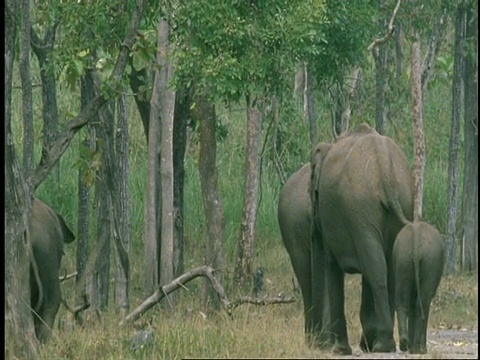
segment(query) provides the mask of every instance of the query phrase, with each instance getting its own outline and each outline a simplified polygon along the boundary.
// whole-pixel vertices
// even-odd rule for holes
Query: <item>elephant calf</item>
[[[395,297],[400,339],[400,350],[405,351],[410,350],[411,353],[426,353],[426,336],[430,305],[431,301],[435,294],[441,278],[445,259],[445,252],[443,238],[436,228],[425,222],[417,221],[407,225],[398,233],[393,250],[393,261],[395,281]]]
[[[37,338],[43,343],[49,338],[61,300],[61,295],[59,273],[64,243],[69,243],[74,240],[74,236],[67,226],[63,218],[57,214],[46,204],[35,197],[33,204],[31,221],[29,229],[35,264],[30,266],[31,305],[33,313],[35,330]],[[40,284],[38,283],[35,265],[38,272],[38,277]]]

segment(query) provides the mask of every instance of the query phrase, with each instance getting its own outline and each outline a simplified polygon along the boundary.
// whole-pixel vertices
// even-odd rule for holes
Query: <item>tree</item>
[[[31,202],[30,193],[21,170],[15,151],[11,123],[11,102],[15,48],[15,42],[17,30],[17,3],[13,1],[5,1],[5,91],[5,141],[4,145],[5,165],[5,235],[4,239],[5,249],[5,345],[4,358],[14,358],[35,359],[39,357],[30,306],[29,265],[29,259],[28,250],[30,245],[28,231],[28,216],[31,211]]]
[[[413,29],[411,48],[412,99],[414,138],[414,165],[413,169],[414,185],[414,219],[421,219],[422,215],[423,201],[424,177],[426,159],[425,152],[425,140],[423,120],[423,97],[421,77],[421,60],[420,62],[421,45],[420,36],[417,30]]]
[[[24,133],[23,136],[23,165],[25,173],[28,174],[32,171],[34,163],[34,139],[33,116],[32,82],[30,60],[30,29],[31,25],[30,16],[30,0],[23,0],[21,3],[21,13],[22,17],[21,26],[21,38],[20,61],[20,72],[22,87],[22,105]]]
[[[478,3],[473,1],[468,1],[466,7],[467,16],[466,25],[466,39],[467,43],[465,57],[464,87],[465,101],[465,110],[464,114],[465,128],[465,159],[463,196],[462,225],[463,231],[461,260],[462,258],[462,270],[469,271],[476,271],[478,268],[478,62],[478,20],[477,13]]]
[[[161,224],[160,275],[160,282],[165,284],[173,280],[174,276],[174,268],[173,264],[174,256],[174,209],[173,205],[174,201],[173,142],[173,136],[175,101],[175,91],[170,88],[170,82],[174,75],[174,66],[172,62],[173,58],[170,55],[172,51],[172,45],[169,40],[170,27],[167,18],[169,14],[165,6],[162,10],[163,14],[160,19],[158,29],[158,52],[157,56],[159,61],[160,71],[155,74],[159,76],[159,91],[161,98],[161,110],[162,116],[161,131],[161,144],[160,148],[161,160],[160,166],[161,180],[161,207],[162,211]]]
[[[217,119],[216,115],[215,106],[204,96],[197,96],[195,100],[196,105],[195,110],[196,116],[199,120],[200,132],[199,171],[206,226],[206,251],[205,256],[207,264],[218,271],[215,276],[221,283],[223,266],[223,250],[225,239],[225,215],[219,186],[218,173],[216,162],[216,153],[217,149],[216,136],[216,123]],[[216,310],[220,307],[220,302],[216,294],[211,288],[208,283],[205,283],[203,294],[203,303],[206,304],[208,294]]]
[[[456,253],[455,247],[457,234],[457,227],[459,188],[459,160],[460,138],[460,120],[462,100],[462,94],[461,87],[462,83],[463,61],[463,48],[465,21],[465,9],[464,5],[461,1],[457,6],[455,20],[455,49],[452,94],[453,99],[452,112],[451,137],[449,147],[449,184],[448,197],[447,220],[447,241],[446,274],[451,275],[455,273]]]

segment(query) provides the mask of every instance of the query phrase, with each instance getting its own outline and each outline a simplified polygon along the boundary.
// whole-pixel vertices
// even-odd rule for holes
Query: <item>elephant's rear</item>
[[[34,321],[36,333],[40,341],[44,342],[49,338],[61,300],[61,293],[59,277],[59,272],[63,251],[63,246],[65,242],[70,242],[74,239],[73,234],[68,228],[63,219],[57,214],[46,204],[40,200],[35,198],[33,204],[30,228],[31,241],[35,265],[31,264],[30,269],[31,302],[32,308],[38,310],[34,316]],[[40,280],[40,285],[34,273],[38,271],[38,276]]]

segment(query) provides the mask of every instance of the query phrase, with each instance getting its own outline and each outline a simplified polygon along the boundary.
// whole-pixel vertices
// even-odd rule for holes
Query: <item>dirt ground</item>
[[[349,356],[342,356],[337,358],[346,359],[435,359],[478,359],[478,323],[474,327],[451,329],[431,329],[428,331],[427,344],[428,353],[424,355],[414,355],[398,351],[390,354],[383,353],[365,354],[357,347],[353,347],[353,355]]]

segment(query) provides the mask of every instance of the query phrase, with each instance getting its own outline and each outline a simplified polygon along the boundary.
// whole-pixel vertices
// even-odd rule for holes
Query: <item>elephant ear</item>
[[[316,196],[318,189],[320,180],[321,170],[324,160],[328,152],[332,145],[332,144],[324,142],[317,144],[312,153],[311,158],[311,175],[309,189],[310,195],[312,199],[313,204],[315,204]]]
[[[69,229],[64,220],[63,217],[57,214],[57,217],[59,221],[61,228],[62,233],[63,235],[63,239],[65,243],[70,243],[74,241],[75,240],[75,236],[70,229]]]

